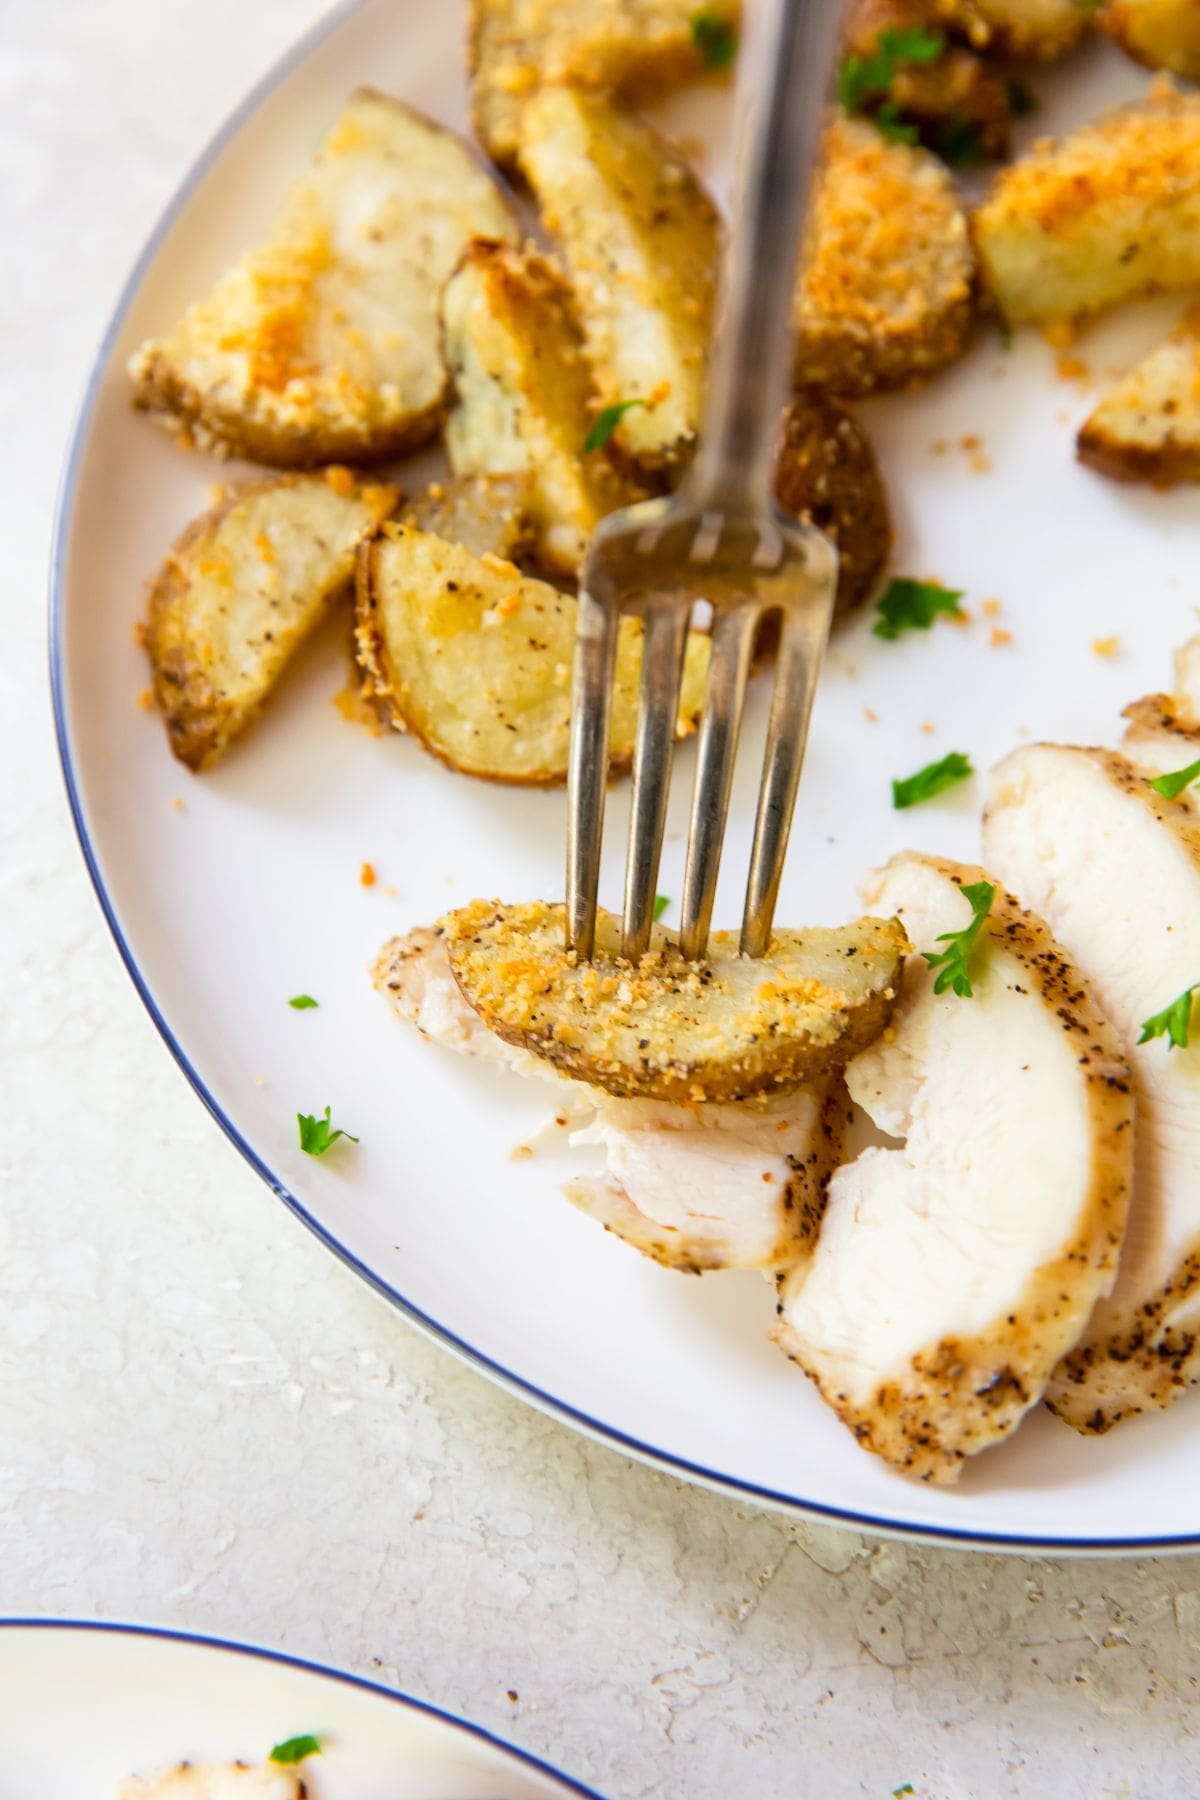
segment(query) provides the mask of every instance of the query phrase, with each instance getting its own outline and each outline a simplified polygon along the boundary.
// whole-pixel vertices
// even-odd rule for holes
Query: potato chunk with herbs
[[[291,659],[338,599],[350,590],[358,541],[393,511],[398,494],[390,487],[360,487],[346,469],[332,468],[323,475],[294,476],[232,487],[214,508],[193,522],[173,547],[151,587],[146,642],[152,665],[155,698],[165,721],[173,754],[196,772],[211,766],[252,722]]]
[[[647,956],[635,966],[619,957],[620,922],[603,912],[598,920],[596,956],[586,964],[565,951],[565,908],[540,902],[514,906],[480,900],[447,915],[439,922],[455,977],[478,1016],[498,1037],[532,1051],[568,1074],[620,1096],[688,1102],[729,1101],[800,1087],[837,1068],[881,1033],[893,1008],[908,939],[897,922],[866,918],[839,930],[776,931],[764,959],[740,957],[736,935],[715,932],[704,961],[687,963],[669,933],[656,926]]]
[[[973,232],[984,278],[1000,313],[1011,325],[1064,322],[1148,293],[1197,285],[1200,275],[1200,96],[1184,95],[1164,81],[1155,84],[1146,102],[1119,110],[1061,140],[1045,139],[1000,174],[973,218]]]
[[[507,783],[549,785],[565,780],[569,739],[571,674],[577,607],[575,598],[546,583],[522,577],[515,566],[493,555],[482,556],[406,525],[396,523],[363,547],[358,570],[357,646],[372,697],[397,728],[409,730],[440,759],[463,773]],[[642,638],[641,622],[628,617],[621,622],[612,715],[611,753],[614,767],[628,767],[632,757],[637,711]],[[708,664],[708,638],[693,633],[688,646],[680,708],[680,734],[692,729],[702,705]]]
[[[472,118],[479,138],[495,161],[511,166],[517,158],[523,108],[541,83],[559,82],[634,98],[651,97],[707,71],[728,66],[736,47],[737,0],[719,0],[704,6],[695,0],[471,0],[469,43]]]
[[[848,396],[906,384],[956,359],[965,348],[972,312],[973,261],[966,218],[950,175],[942,163],[925,149],[889,142],[865,120],[836,120],[826,135],[795,304],[797,383]]]
[[[443,410],[447,381],[438,316],[439,291],[474,236],[512,237],[514,218],[491,176],[462,139],[398,101],[364,89],[353,97],[265,235],[168,333],[143,344],[130,361],[136,405],[189,432],[203,445],[285,468],[332,462],[373,463],[414,448],[434,434]]]
[[[597,393],[604,406],[625,405],[610,438],[616,449],[649,466],[670,461],[695,438],[699,427],[720,237],[716,209],[685,162],[651,126],[625,113],[606,98],[560,86],[543,88],[524,110],[520,162],[538,201],[544,226],[557,237],[566,260]]]
[[[595,418],[594,392],[568,285],[544,257],[504,245],[476,242],[446,286],[442,304],[446,347],[457,394],[446,427],[446,446],[455,474],[511,473],[528,477],[528,509],[535,559],[551,573],[576,574],[593,530],[603,516],[637,495],[617,474],[604,450],[584,450]]]

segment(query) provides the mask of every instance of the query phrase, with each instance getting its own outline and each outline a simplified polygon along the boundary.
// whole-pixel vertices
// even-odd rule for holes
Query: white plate
[[[133,272],[98,358],[66,469],[53,582],[53,669],[63,761],[83,848],[119,947],[156,1023],[211,1112],[282,1199],[339,1255],[417,1321],[525,1397],[632,1453],[741,1495],[869,1529],[986,1544],[1076,1550],[1165,1548],[1200,1543],[1200,1417],[1195,1400],[1093,1442],[1040,1414],[948,1492],[912,1485],[860,1451],[801,1376],[766,1341],[773,1294],[754,1274],[685,1279],[647,1263],[557,1197],[562,1167],[509,1154],[545,1114],[543,1094],[430,1048],[388,1016],[365,972],[383,938],[479,894],[521,898],[562,893],[563,795],[502,789],[456,777],[401,737],[373,740],[341,719],[330,700],[345,678],[341,630],[314,646],[257,729],[218,770],[195,780],[169,758],[158,721],[135,704],[148,676],[133,636],[146,577],[222,471],[132,412],[123,362],[142,337],[166,326],[252,236],[353,85],[370,79],[455,124],[463,120],[462,8],[370,0],[330,20],[265,79],[194,169]],[[1164,685],[1172,647],[1194,629],[1197,494],[1123,490],[1074,465],[1071,429],[1088,400],[1056,375],[1053,352],[1028,333],[1008,353],[985,333],[970,359],[923,391],[865,408],[890,484],[898,533],[895,567],[965,588],[976,622],[885,645],[863,619],[837,637],[818,701],[779,921],[791,924],[847,918],[861,871],[905,844],[976,857],[978,781],[913,814],[891,811],[889,781],[957,748],[983,769],[1026,735],[1113,742],[1126,700]],[[1041,130],[1085,117],[1141,89],[1144,79],[1112,49],[1101,47],[1042,85]],[[1162,303],[1102,324],[1081,351],[1100,372],[1129,362],[1179,308]],[[719,190],[726,179],[727,96],[703,88],[674,101],[668,120],[710,145],[706,168]],[[717,918],[737,917],[755,775],[744,756]],[[318,1162],[299,1152],[294,1114],[326,1106],[362,1143]],[[690,757],[682,756],[661,887],[677,892]],[[614,792],[606,894],[618,895],[624,795]],[[980,602],[998,596],[1013,645],[992,649]],[[296,1014],[285,1003],[298,990],[317,996],[320,1010]],[[1122,652],[1104,661],[1089,646],[1116,632]],[[364,859],[379,872],[374,889],[358,884]]]
[[[323,1739],[323,1753],[302,1767],[311,1800],[562,1800],[596,1793],[464,1721],[370,1682],[267,1650],[139,1627],[0,1619],[0,1791],[18,1800],[109,1800],[119,1779],[182,1761],[264,1761],[274,1744],[308,1732]]]

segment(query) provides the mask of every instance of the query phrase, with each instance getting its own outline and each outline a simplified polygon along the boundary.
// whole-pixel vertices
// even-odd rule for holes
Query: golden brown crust
[[[1191,81],[1200,80],[1200,15],[1193,0],[1108,0],[1099,14],[1100,26],[1130,55],[1147,67],[1168,70]]]
[[[621,1097],[693,1102],[738,1100],[804,1086],[836,1069],[884,1029],[893,1007],[906,941],[896,922],[866,919],[838,931],[777,932],[760,962],[741,958],[729,933],[715,933],[704,961],[689,964],[662,928],[656,928],[650,953],[636,967],[620,959],[617,925],[603,912],[597,920],[597,955],[586,965],[565,951],[565,909],[545,903],[511,906],[480,900],[439,920],[454,975],[470,1005],[497,1036],[530,1050],[570,1075]]]
[[[867,598],[890,552],[893,536],[887,496],[872,446],[862,425],[837,402],[812,392],[797,397],[787,411],[775,478],[775,496],[781,506],[826,533],[838,551],[837,617],[844,617]]]
[[[796,384],[849,397],[909,384],[956,360],[966,348],[973,310],[974,266],[966,217],[950,174],[936,158],[921,148],[887,142],[866,120],[839,119],[827,131],[796,302]]]
[[[1026,58],[1051,63],[1074,47],[1091,26],[1091,9],[1086,0],[933,0],[940,18],[976,48],[1007,57]]]
[[[360,487],[346,470],[332,469],[324,477],[291,475],[230,486],[216,505],[190,523],[173,546],[149,587],[146,644],[151,662],[156,705],[164,718],[172,753],[195,773],[211,766],[250,725],[294,652],[331,605],[351,587],[356,537],[390,516],[399,495],[393,487]],[[285,584],[279,581],[276,551],[268,535],[276,510],[280,527],[290,535],[305,528],[295,506],[314,513],[310,568],[302,554]],[[258,501],[257,531],[223,531]],[[319,535],[332,526],[348,532],[344,551]]]
[[[434,434],[444,413],[447,379],[439,348],[436,296],[466,244],[475,234],[515,235],[515,217],[472,147],[404,103],[364,87],[349,103],[262,237],[166,334],[143,344],[130,361],[135,405],[206,448],[287,468],[311,467],[332,461],[370,465],[417,448]]]
[[[1070,1238],[1056,1257],[1040,1266],[1015,1304],[988,1329],[967,1337],[949,1337],[913,1359],[902,1377],[881,1383],[865,1400],[852,1396],[811,1357],[781,1315],[771,1335],[802,1366],[861,1445],[904,1473],[937,1485],[957,1481],[966,1458],[1011,1432],[1041,1396],[1061,1357],[1085,1329],[1093,1298],[1081,1303],[1078,1274],[1084,1265],[1103,1277],[1115,1271],[1122,1243],[1132,1181],[1134,1111],[1129,1064],[1090,987],[1038,916],[1023,909],[1015,896],[997,888],[986,926],[993,941],[1020,966],[1022,989],[1038,997],[1077,1048],[1085,1092],[1092,1178]],[[958,886],[992,879],[982,868],[922,858]]]
[[[1127,374],[1110,387],[1079,431],[1076,450],[1081,461],[1112,477],[1124,481],[1144,481],[1163,488],[1184,481],[1200,481],[1200,308],[1192,308],[1179,327]]]

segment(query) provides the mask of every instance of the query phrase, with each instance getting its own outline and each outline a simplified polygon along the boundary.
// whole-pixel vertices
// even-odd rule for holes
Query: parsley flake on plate
[[[310,1155],[317,1156],[325,1154],[337,1140],[344,1137],[354,1143],[360,1142],[356,1136],[339,1128],[331,1130],[331,1108],[326,1106],[323,1118],[297,1113],[301,1149]]]
[[[715,10],[704,8],[692,16],[691,33],[693,41],[707,67],[714,70],[725,70],[732,64],[738,47],[737,34],[731,21]]]
[[[938,60],[947,45],[942,33],[916,26],[912,27],[889,27],[880,32],[873,52],[868,55],[851,54],[845,60],[839,73],[838,98],[847,112],[857,113],[874,98],[886,95],[894,77],[903,67],[925,65]]]
[[[1149,784],[1152,789],[1165,798],[1174,799],[1200,779],[1200,758],[1186,767],[1150,780]]]
[[[671,903],[670,897],[662,894],[656,894],[653,905],[652,917],[655,922],[659,921]]]
[[[585,439],[583,447],[584,453],[592,453],[603,449],[608,443],[616,427],[625,413],[632,408],[647,406],[646,399],[632,398],[605,406],[598,414]]]
[[[311,1734],[302,1734],[288,1739],[276,1745],[270,1752],[269,1761],[275,1764],[284,1766],[297,1765],[308,1757],[322,1754],[322,1744],[319,1738]]]
[[[305,1010],[317,1008],[319,1003],[311,996],[303,993],[292,997],[288,1002],[289,1007],[296,1010]]]
[[[935,971],[934,994],[941,995],[949,986],[958,997],[974,997],[969,977],[970,958],[994,900],[996,889],[993,883],[981,882],[963,886],[961,892],[972,908],[972,917],[968,925],[958,932],[940,934],[936,942],[949,946],[944,952],[922,952],[931,970]]]
[[[929,630],[938,616],[943,615],[962,620],[966,616],[960,605],[964,591],[947,589],[938,583],[902,577],[891,580],[877,604],[878,616],[873,626],[873,634],[885,640],[895,640],[907,629]]]
[[[1188,1048],[1190,1040],[1190,1026],[1193,997],[1200,983],[1196,983],[1185,990],[1164,1010],[1143,1022],[1138,1042],[1139,1046],[1164,1035],[1168,1038],[1168,1048]]]
[[[941,759],[926,766],[909,777],[892,782],[893,807],[897,810],[903,810],[931,799],[949,788],[970,777],[974,772],[968,756],[958,752],[951,752]]]

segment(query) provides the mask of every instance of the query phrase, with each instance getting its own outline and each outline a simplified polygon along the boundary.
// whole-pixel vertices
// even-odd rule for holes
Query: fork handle
[[[755,0],[748,8],[748,50],[739,75],[739,98],[743,127],[732,237],[726,257],[702,434],[687,484],[688,497],[697,505],[760,507],[771,491],[780,411],[790,386],[793,302],[802,231],[843,11],[841,0]]]

